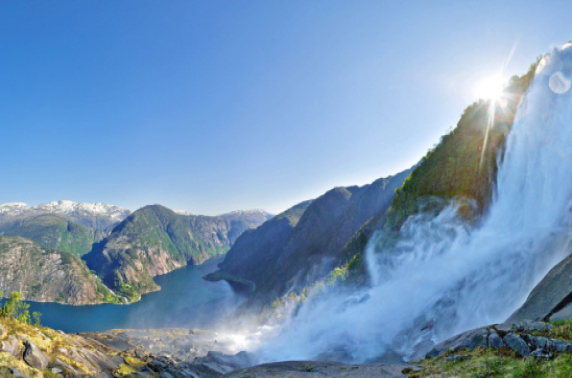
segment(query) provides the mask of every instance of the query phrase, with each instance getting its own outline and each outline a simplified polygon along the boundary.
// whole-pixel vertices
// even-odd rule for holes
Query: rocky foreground
[[[106,333],[67,334],[44,327],[28,325],[11,318],[0,318],[0,377],[40,378],[77,377],[120,378],[124,377],[171,378],[270,377],[359,377],[403,377],[402,371],[405,366],[379,364],[349,365],[333,362],[315,362],[311,361],[285,362],[253,366],[257,362],[246,352],[230,355],[215,351],[207,351],[211,347],[225,348],[215,340],[216,334],[204,331],[175,329],[167,330],[119,330]]]
[[[48,378],[65,377],[77,377],[120,378],[124,377],[171,378],[214,378],[231,377],[235,378],[344,377],[366,378],[371,377],[488,377],[501,376],[524,377],[555,377],[572,376],[572,321],[551,323],[524,321],[513,324],[492,325],[462,333],[434,347],[423,360],[410,364],[348,364],[320,361],[289,361],[258,365],[254,357],[246,352],[231,354],[232,345],[214,332],[184,329],[144,330],[117,330],[101,333],[67,334],[44,327],[28,325],[11,318],[0,318],[0,377]]]

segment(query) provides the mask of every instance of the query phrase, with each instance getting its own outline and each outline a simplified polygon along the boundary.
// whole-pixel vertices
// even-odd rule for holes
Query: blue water
[[[242,298],[234,294],[229,284],[223,281],[217,282],[210,282],[202,279],[202,275],[215,271],[218,263],[222,261],[222,256],[210,260],[200,266],[187,266],[164,275],[155,277],[155,282],[163,288],[159,291],[143,295],[141,301],[128,305],[100,304],[102,305],[73,306],[50,303],[30,302],[30,312],[35,311],[42,313],[41,324],[45,326],[66,332],[79,332],[102,331],[120,328],[137,328],[141,329],[152,328],[184,327],[189,328],[207,328],[226,316],[241,302]]]

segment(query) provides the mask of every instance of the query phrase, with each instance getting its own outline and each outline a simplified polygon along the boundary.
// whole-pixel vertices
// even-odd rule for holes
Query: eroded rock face
[[[24,361],[30,366],[39,369],[44,369],[48,367],[49,361],[46,355],[35,345],[31,341],[26,341],[23,356]]]
[[[68,254],[63,254],[47,250],[30,240],[17,237],[0,237],[0,290],[7,294],[16,291],[23,293],[23,299],[44,302],[53,302],[57,301],[76,305],[101,303],[104,295],[98,291],[96,277],[92,274],[79,257]]]

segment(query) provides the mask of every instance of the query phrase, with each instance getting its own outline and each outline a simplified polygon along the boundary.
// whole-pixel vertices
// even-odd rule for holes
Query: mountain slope
[[[107,301],[118,301],[111,292],[103,287],[98,280],[78,257],[68,253],[59,253],[45,249],[28,239],[8,237],[0,237],[0,290],[6,295],[17,290],[23,294],[23,299],[43,302],[47,301],[78,305],[99,303]]]
[[[47,214],[20,219],[0,224],[0,235],[29,238],[39,244],[43,247],[52,250],[71,253],[80,256],[90,251],[94,242],[100,233],[82,225],[67,220],[59,216]]]
[[[114,228],[109,236],[95,245],[91,252],[83,257],[89,267],[95,271],[107,285],[132,300],[137,300],[141,294],[160,289],[151,278],[163,274],[188,264],[199,264],[212,257],[227,252],[233,241],[233,237],[243,230],[260,222],[260,216],[251,217],[246,214],[229,216],[190,216],[178,214],[171,210],[159,205],[151,205],[138,210]]]
[[[335,268],[345,263],[350,256],[344,253],[344,247],[365,222],[371,218],[386,211],[392,201],[395,189],[401,186],[410,171],[408,170],[394,176],[377,180],[372,184],[361,187],[340,187],[331,190],[315,200],[298,205],[267,222],[255,230],[245,233],[236,242],[220,265],[221,271],[210,278],[222,278],[231,276],[252,281],[257,287],[251,301],[261,305],[277,296],[281,296],[292,290],[297,291],[324,277]],[[295,222],[286,222],[291,213],[296,213]]]

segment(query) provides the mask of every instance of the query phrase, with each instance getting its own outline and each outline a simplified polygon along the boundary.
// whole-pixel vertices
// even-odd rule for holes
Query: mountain
[[[244,233],[236,242],[220,265],[220,271],[206,278],[209,279],[228,279],[230,282],[244,280],[252,282],[255,290],[250,302],[262,305],[291,291],[300,292],[303,288],[328,275],[331,271],[347,262],[351,256],[344,254],[344,248],[364,223],[377,215],[385,213],[393,198],[395,190],[401,186],[411,170],[407,170],[394,176],[380,179],[371,184],[360,187],[355,186],[334,188],[315,200],[301,203],[268,221],[256,229]]]
[[[0,290],[6,295],[17,290],[23,294],[23,299],[42,302],[55,302],[78,305],[106,302],[117,302],[117,298],[107,289],[103,286],[97,277],[91,274],[81,259],[74,255],[65,252],[61,253],[48,250],[30,240],[17,237],[0,237]]]
[[[199,264],[212,257],[227,252],[234,241],[244,230],[257,226],[271,216],[263,211],[229,213],[221,216],[204,216],[182,215],[160,205],[152,205],[139,209],[114,228],[108,236],[100,242],[95,244],[91,252],[84,256],[88,266],[98,274],[107,285],[133,301],[139,298],[140,294],[159,290],[152,277],[166,273],[188,264]]]
[[[58,201],[30,207],[23,203],[11,203],[0,205],[0,235],[25,237],[31,239],[47,249],[71,253],[80,256],[90,251],[93,243],[102,239],[108,232],[109,227],[116,224],[129,215],[131,211],[116,206],[99,203],[94,204],[80,203],[69,201]]]
[[[4,223],[0,223],[0,235],[29,238],[44,247],[51,250],[71,253],[80,256],[90,251],[94,242],[100,237],[101,232],[94,230],[82,225],[70,221],[60,216],[48,214],[22,218],[10,221]]]
[[[81,203],[62,200],[64,201],[56,201],[31,207],[23,203],[9,203],[0,205],[0,224],[11,221],[43,215],[54,215],[59,216],[67,220],[93,229],[102,230],[120,222],[128,216],[131,212],[130,210],[113,205],[101,203]]]

